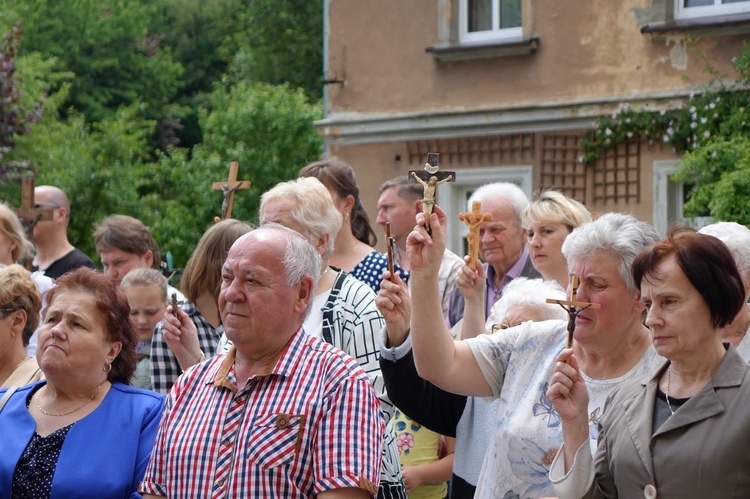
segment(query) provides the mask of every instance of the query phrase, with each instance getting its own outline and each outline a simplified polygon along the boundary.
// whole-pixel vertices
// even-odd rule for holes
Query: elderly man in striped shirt
[[[367,377],[356,361],[331,345],[305,334],[302,329],[320,270],[319,258],[310,244],[297,233],[275,224],[267,224],[235,241],[224,264],[219,306],[225,331],[234,346],[227,352],[190,368],[176,382],[169,395],[152,456],[139,490],[145,497],[196,498],[246,498],[269,497],[298,498],[374,497],[380,473],[383,426],[378,400]]]

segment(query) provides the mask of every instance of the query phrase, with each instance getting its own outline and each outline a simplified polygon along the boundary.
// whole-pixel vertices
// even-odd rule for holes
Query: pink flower
[[[401,453],[406,452],[414,446],[414,438],[412,434],[406,433],[400,433],[397,438],[397,445]]]

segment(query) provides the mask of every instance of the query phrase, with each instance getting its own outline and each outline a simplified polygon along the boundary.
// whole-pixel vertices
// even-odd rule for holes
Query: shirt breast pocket
[[[245,454],[246,458],[255,465],[265,469],[273,468],[290,464],[295,460],[301,442],[303,426],[305,415],[283,414],[260,415],[254,421]]]

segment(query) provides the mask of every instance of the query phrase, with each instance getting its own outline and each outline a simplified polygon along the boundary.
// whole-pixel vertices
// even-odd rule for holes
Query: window
[[[687,19],[746,13],[750,13],[750,0],[675,0],[675,19]]]
[[[463,169],[457,171],[455,182],[447,182],[437,187],[436,203],[446,212],[449,222],[446,229],[446,246],[452,251],[460,255],[466,255],[466,237],[468,230],[468,226],[458,220],[458,213],[467,211],[467,202],[473,191],[482,185],[494,182],[511,182],[519,186],[530,199],[532,194],[532,166],[521,166],[517,167],[507,167]]]
[[[459,9],[459,23],[460,41],[469,43],[493,41],[506,39],[519,38],[523,37],[522,24],[522,0],[460,0]]]

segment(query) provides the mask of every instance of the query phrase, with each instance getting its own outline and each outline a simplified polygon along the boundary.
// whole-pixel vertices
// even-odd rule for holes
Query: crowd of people
[[[262,194],[257,227],[236,219],[216,220],[196,243],[177,290],[160,271],[160,247],[145,223],[117,213],[100,220],[92,234],[101,268],[67,240],[71,204],[63,191],[50,185],[35,188],[36,205],[52,211],[29,232],[10,207],[0,203],[0,488],[0,497],[27,498],[363,497],[435,499],[491,498],[742,497],[750,495],[744,436],[750,436],[750,418],[744,420],[750,352],[750,228],[722,221],[696,231],[678,226],[662,237],[648,224],[624,213],[591,214],[583,204],[555,190],[542,191],[531,202],[520,188],[507,182],[482,185],[467,202],[469,212],[476,202],[484,214],[471,237],[481,256],[480,266],[446,249],[447,215],[417,181],[402,175],[380,186],[375,223],[391,227],[393,261],[380,251],[351,166],[332,158],[305,165],[297,179],[275,185]]]

